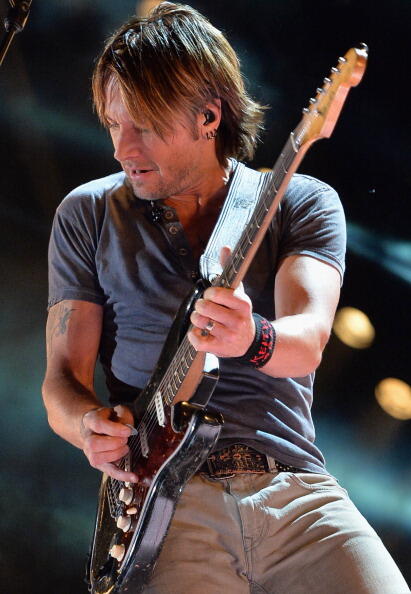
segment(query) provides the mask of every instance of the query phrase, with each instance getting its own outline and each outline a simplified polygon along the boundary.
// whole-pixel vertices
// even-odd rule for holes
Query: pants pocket
[[[313,473],[290,473],[290,477],[293,481],[301,487],[307,490],[312,491],[335,489],[342,492],[346,495],[348,495],[347,490],[341,487],[336,479],[330,475],[319,474]]]

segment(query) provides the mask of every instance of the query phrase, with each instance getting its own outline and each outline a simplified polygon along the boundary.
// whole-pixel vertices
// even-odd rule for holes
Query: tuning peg
[[[347,59],[344,57],[339,57],[338,62],[341,64],[347,62]]]
[[[310,98],[309,102],[313,105],[314,104],[318,101],[317,100],[316,98]]]
[[[336,67],[332,67],[331,70],[334,74],[339,73],[340,73],[340,70]]]
[[[326,84],[330,84],[332,82],[330,78],[326,77],[323,80],[324,83]]]
[[[308,114],[310,112],[309,108],[305,107],[302,109],[303,114]]]
[[[362,42],[362,43],[359,44],[360,48],[361,49],[367,53],[369,49],[367,44]]]
[[[319,87],[316,90],[316,91],[318,94],[322,94],[326,91],[323,88]]]

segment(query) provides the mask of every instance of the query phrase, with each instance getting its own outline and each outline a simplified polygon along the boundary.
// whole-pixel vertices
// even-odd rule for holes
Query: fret
[[[252,240],[250,239],[248,231],[249,231],[249,227],[247,226],[246,225],[245,232],[246,238],[248,242],[249,246],[250,245],[252,244]],[[242,259],[244,259],[244,255],[242,253]]]
[[[170,385],[168,385],[165,390],[164,395],[164,400],[167,405],[171,405],[172,402],[175,395],[174,391],[172,390]]]
[[[175,372],[175,376],[179,383],[179,385],[180,387],[182,383],[185,375],[183,370],[181,366],[178,366]]]
[[[298,144],[298,142],[296,138],[295,137],[294,132],[291,132],[290,137],[291,142],[294,152],[297,153],[299,149]]]
[[[284,173],[286,174],[288,173],[288,169],[284,166],[284,154],[282,153],[280,157],[281,161],[281,165],[282,165]]]
[[[263,208],[265,211],[266,212],[270,211],[269,210],[269,209],[266,204],[266,202],[264,198],[264,194],[262,197],[262,201],[263,205],[262,203]]]
[[[182,358],[180,362],[181,367],[182,369],[182,373],[185,375],[190,366],[186,359],[184,358]]]
[[[195,356],[195,352],[193,348],[191,348],[193,349],[188,352],[188,356],[190,357],[191,361],[193,361]]]
[[[174,393],[177,393],[179,386],[179,384],[177,383],[175,375],[173,375],[170,380],[170,384],[169,384],[171,388]]]

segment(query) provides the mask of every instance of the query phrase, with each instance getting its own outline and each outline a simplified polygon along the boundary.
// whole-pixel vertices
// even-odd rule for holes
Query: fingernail
[[[125,425],[130,429],[131,433],[131,435],[138,435],[138,433],[137,429],[133,426],[127,423]]]

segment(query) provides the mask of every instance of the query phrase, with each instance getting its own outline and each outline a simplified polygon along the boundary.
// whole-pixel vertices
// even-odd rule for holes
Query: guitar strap
[[[254,211],[265,182],[269,174],[256,171],[249,168],[243,164],[233,160],[235,168],[228,193],[221,212],[215,226],[199,264],[201,277],[211,282],[217,276],[221,274],[222,268],[220,261],[221,247],[228,246],[233,251],[239,240]]]

